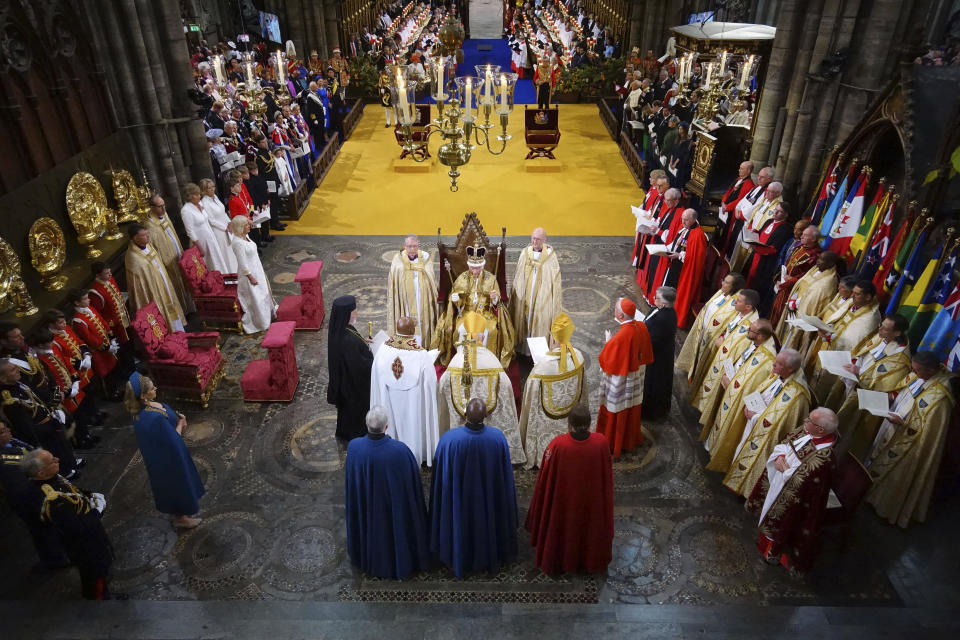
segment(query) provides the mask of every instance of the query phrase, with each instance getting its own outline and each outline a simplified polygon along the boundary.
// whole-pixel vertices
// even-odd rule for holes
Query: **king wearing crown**
[[[504,368],[508,367],[513,356],[515,337],[513,326],[508,311],[502,304],[496,276],[484,268],[486,264],[486,248],[478,243],[466,248],[468,269],[456,278],[447,302],[447,308],[438,320],[431,348],[440,350],[440,362],[446,365],[454,355],[455,345],[461,341],[463,336],[463,315],[470,311],[480,314],[486,322],[486,330],[483,334],[480,343],[496,355]]]

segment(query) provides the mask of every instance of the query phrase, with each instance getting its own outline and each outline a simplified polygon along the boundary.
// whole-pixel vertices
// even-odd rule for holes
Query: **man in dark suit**
[[[647,365],[644,379],[643,416],[644,420],[662,418],[669,414],[671,404],[674,369],[675,336],[677,328],[677,314],[673,307],[677,296],[676,288],[663,286],[656,290],[653,309],[646,317],[644,322],[648,330],[653,348],[654,362]]]

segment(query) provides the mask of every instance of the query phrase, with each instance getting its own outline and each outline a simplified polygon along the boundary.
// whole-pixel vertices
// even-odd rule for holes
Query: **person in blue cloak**
[[[430,550],[460,578],[470,571],[496,572],[517,554],[517,529],[518,517],[516,493],[507,439],[499,428],[484,425],[486,406],[482,399],[472,398],[465,409],[466,425],[448,431],[440,438],[434,459],[430,516]]]
[[[402,579],[413,573],[429,568],[430,560],[427,532],[427,515],[418,463],[407,445],[386,435],[389,415],[382,406],[374,406],[366,414],[367,435],[349,442],[345,466],[345,498],[348,553],[353,564],[369,575],[389,579]]]
[[[198,526],[202,519],[190,517],[199,511],[198,499],[206,493],[203,482],[183,439],[182,432],[186,425],[185,417],[171,409],[168,405],[155,401],[157,389],[155,383],[149,378],[135,371],[130,377],[126,386],[124,404],[133,417],[133,425],[138,444],[149,478],[157,510],[171,516],[174,528],[189,529]]]

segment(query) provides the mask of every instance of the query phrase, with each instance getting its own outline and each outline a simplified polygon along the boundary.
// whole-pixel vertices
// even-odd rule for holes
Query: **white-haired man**
[[[776,446],[768,458],[765,469],[745,504],[747,510],[759,516],[758,548],[769,563],[779,564],[792,571],[803,573],[812,566],[819,548],[819,531],[833,479],[838,421],[836,414],[827,408],[819,408],[810,412],[803,424]]]
[[[532,231],[530,244],[521,253],[517,263],[508,306],[516,334],[516,352],[523,354],[530,354],[526,338],[547,336],[554,318],[563,311],[562,300],[562,282],[559,263],[556,252],[547,242],[547,235],[543,228],[538,227]]]
[[[413,318],[416,325],[414,332],[418,344],[425,348],[430,346],[437,319],[437,286],[431,254],[421,249],[417,235],[411,234],[405,237],[403,248],[393,256],[388,277],[387,325],[391,332],[397,325],[397,321],[403,317]]]

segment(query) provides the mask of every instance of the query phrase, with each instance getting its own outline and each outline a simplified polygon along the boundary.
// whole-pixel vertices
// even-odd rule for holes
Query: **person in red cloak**
[[[648,244],[662,244],[669,243],[681,224],[681,214],[683,210],[680,204],[681,192],[674,188],[670,188],[665,191],[662,205],[654,216],[658,226],[657,232],[653,236],[649,236]],[[657,269],[661,261],[661,256],[653,255],[646,255],[646,262],[643,268],[638,271],[636,280],[641,292],[651,302],[657,286],[654,283]]]
[[[762,301],[771,297],[773,293],[771,283],[774,282],[777,269],[777,257],[780,251],[789,240],[792,234],[792,227],[786,222],[790,211],[788,203],[782,202],[775,207],[772,219],[765,224],[759,233],[759,241],[750,245],[752,250],[747,278],[747,286],[761,291]]]
[[[639,208],[648,215],[655,216],[657,211],[663,200],[662,196],[666,191],[668,183],[665,172],[658,169],[650,172],[649,179],[649,188]],[[631,264],[636,270],[643,266],[642,261],[647,256],[643,251],[644,245],[650,241],[650,236],[640,233],[638,222]]]
[[[679,229],[673,234],[668,246],[670,252],[659,260],[658,269],[653,282],[653,293],[661,286],[676,287],[677,297],[675,305],[678,327],[687,328],[693,320],[692,304],[699,299],[705,265],[707,242],[706,237],[698,222],[698,213],[693,209],[686,209],[681,216],[676,216],[680,221]]]
[[[598,358],[602,373],[601,386],[601,404],[598,415],[596,431],[605,435],[615,459],[624,450],[628,451],[642,444],[641,411],[645,366],[653,361],[653,350],[648,331],[643,323],[635,321],[636,305],[630,299],[620,298],[615,307],[614,316],[620,327],[616,334],[609,337]]]
[[[724,223],[721,227],[721,235],[717,239],[716,243],[718,247],[725,247],[729,236],[738,236],[744,222],[735,215],[735,209],[742,199],[756,186],[752,179],[753,163],[749,161],[745,161],[740,164],[737,178],[722,196],[718,213],[720,220]]]
[[[530,535],[530,544],[536,547],[535,565],[548,574],[579,572],[603,573],[612,559],[612,545],[614,536],[612,460],[607,440],[601,433],[590,433],[591,416],[586,406],[578,405],[568,415],[569,433],[559,435],[552,440],[545,451],[527,517],[525,526]]]

